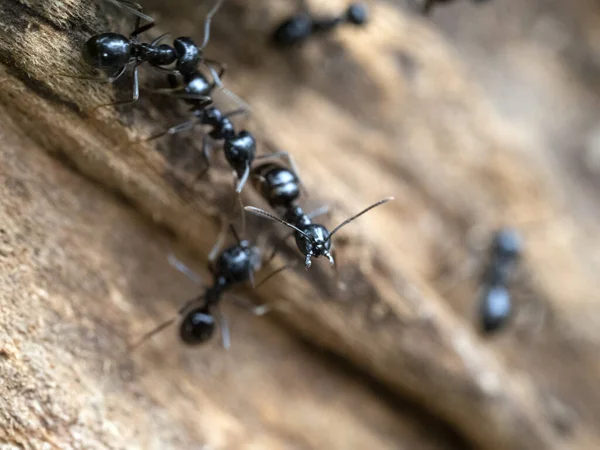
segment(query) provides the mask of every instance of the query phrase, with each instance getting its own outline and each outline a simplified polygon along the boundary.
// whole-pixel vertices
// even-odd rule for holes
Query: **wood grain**
[[[340,356],[401,398],[407,398],[446,421],[478,449],[533,449],[597,448],[599,438],[593,425],[599,402],[592,382],[599,370],[592,355],[599,341],[591,312],[597,311],[597,281],[585,263],[598,246],[596,235],[584,234],[554,184],[552,168],[532,156],[535,143],[499,115],[461,63],[458,55],[432,27],[388,2],[372,4],[373,21],[366,30],[342,29],[289,55],[268,49],[265,38],[270,26],[292,6],[275,0],[267,2],[228,2],[215,21],[209,54],[229,64],[228,85],[252,105],[254,117],[244,125],[262,140],[272,141],[295,155],[310,192],[309,205],[333,205],[332,225],[381,197],[394,194],[396,201],[360,219],[337,239],[341,288],[326,263],[314,265],[310,272],[291,270],[257,292],[248,291],[258,302],[275,303],[282,309],[276,318],[312,342]],[[121,195],[154,222],[171,230],[202,260],[214,242],[218,225],[206,212],[231,198],[230,171],[213,169],[210,182],[191,184],[197,166],[201,132],[150,144],[138,140],[182,119],[185,110],[174,102],[147,94],[135,108],[88,113],[90,108],[128,90],[55,75],[66,72],[86,72],[78,51],[84,39],[108,26],[109,8],[78,2],[11,2],[0,13],[1,104],[19,131],[33,141],[21,148],[40,148],[69,162],[84,175]],[[503,224],[520,225],[529,239],[520,282],[522,311],[533,310],[531,321],[522,313],[505,335],[490,343],[476,334],[472,317],[476,293],[476,270],[464,281],[459,270],[472,259],[465,244],[475,235],[482,241]],[[147,2],[148,11],[160,21],[156,35],[168,30],[200,37],[199,23],[206,9],[191,2]],[[250,427],[240,440],[211,440],[213,445],[234,449],[248,435],[258,440],[246,444],[277,449],[278,442]],[[179,370],[160,374],[158,405],[165,406]],[[205,373],[204,383],[186,385],[185,394],[194,393],[200,401],[215,384]],[[257,405],[277,411],[276,376],[271,374],[270,399]],[[307,441],[308,448],[350,448],[341,441]],[[163,337],[155,339],[163,359],[176,343]],[[179,402],[168,413],[169,419],[191,420]],[[248,346],[248,352],[264,352],[258,340],[245,343],[234,336],[234,346]],[[245,193],[245,203],[265,206],[250,188]],[[111,325],[119,324],[123,315],[107,311],[104,320]],[[247,235],[257,237],[266,224],[253,221]],[[246,360],[250,367],[272,368],[274,363]],[[231,358],[214,351],[203,363]],[[223,389],[217,402],[237,402]],[[225,418],[221,424],[206,420],[218,432],[228,426]],[[109,261],[117,254],[96,256],[90,250],[88,257]],[[373,440],[380,433],[369,425],[363,428]],[[266,341],[275,343],[282,330],[275,329]],[[540,316],[546,317],[541,327],[530,326]],[[321,9],[342,7],[341,2],[330,2]],[[284,256],[298,258],[290,246]],[[145,84],[157,82],[151,72]],[[370,449],[385,445],[368,441]],[[305,428],[297,442],[307,440]],[[127,254],[132,261],[139,247]],[[350,390],[342,398],[356,398]]]

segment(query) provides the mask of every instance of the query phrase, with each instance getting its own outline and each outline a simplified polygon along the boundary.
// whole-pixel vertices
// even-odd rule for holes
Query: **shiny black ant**
[[[502,228],[495,233],[492,242],[490,260],[482,278],[483,292],[480,298],[479,310],[482,332],[487,333],[492,333],[502,328],[512,315],[512,303],[510,294],[507,287],[508,279],[511,271],[520,258],[522,250],[522,239],[517,230],[510,228]]]
[[[228,349],[230,345],[229,330],[226,319],[219,313],[219,304],[226,293],[241,306],[247,307],[255,315],[263,315],[271,309],[267,306],[253,306],[228,292],[232,288],[250,281],[253,287],[257,289],[273,277],[292,265],[287,264],[273,271],[259,282],[255,284],[254,275],[262,266],[260,249],[246,240],[241,240],[233,226],[229,224],[229,229],[236,240],[236,244],[221,251],[225,238],[225,232],[221,233],[208,258],[209,262],[208,267],[213,277],[213,282],[211,286],[206,287],[203,293],[187,302],[179,309],[178,314],[181,318],[179,329],[179,336],[184,343],[192,346],[202,344],[212,339],[217,323],[220,327],[223,346]],[[199,276],[172,255],[169,255],[169,262],[178,270],[186,275],[193,281],[200,285],[204,285]],[[145,334],[132,348],[136,347],[171,325],[178,319],[173,318],[166,321],[151,331]],[[273,252],[265,263],[265,265],[273,259],[277,253]]]
[[[136,23],[133,31],[127,36],[111,32],[101,34],[93,36],[83,45],[83,58],[91,67],[110,73],[107,82],[113,83],[121,77],[128,68],[133,68],[133,88],[132,99],[98,106],[96,108],[129,104],[136,102],[139,98],[139,90],[138,67],[145,62],[154,68],[176,74],[188,75],[194,73],[201,62],[207,64],[214,61],[204,58],[203,51],[207,44],[210,37],[210,23],[214,15],[222,4],[223,0],[218,0],[206,16],[204,23],[204,39],[201,46],[197,46],[190,37],[179,37],[173,40],[173,46],[159,43],[169,35],[161,35],[148,44],[139,41],[139,35],[155,27],[154,19],[142,13],[141,5],[125,0],[105,0],[127,10],[136,16]],[[198,100],[212,103],[211,97],[198,96]],[[142,19],[148,23],[141,25]],[[174,64],[174,68],[166,67]],[[213,76],[217,76],[213,69]]]
[[[344,23],[348,23],[358,26],[364,25],[368,19],[368,12],[366,6],[359,3],[355,3],[350,5],[343,15],[331,17],[315,17],[306,12],[302,12],[294,15],[282,22],[275,30],[272,34],[272,40],[275,45],[282,47],[286,47],[298,44],[304,41],[313,34],[327,32]]]
[[[421,9],[422,14],[425,15],[429,15],[431,11],[436,5],[440,4],[444,4],[453,2],[456,0],[426,0],[423,5]],[[476,4],[488,2],[490,0],[470,0],[474,3],[478,3]]]
[[[327,257],[331,264],[335,263],[332,248],[332,236],[346,225],[367,212],[376,207],[393,200],[393,197],[387,197],[371,205],[357,214],[346,220],[329,232],[327,228],[320,224],[313,223],[314,214],[306,214],[296,202],[300,194],[300,185],[297,173],[273,162],[268,162],[257,166],[252,171],[252,180],[256,189],[269,204],[284,217],[281,219],[261,209],[249,206],[244,208],[248,212],[282,224],[293,230],[293,234],[298,248],[305,257],[305,265],[308,270],[311,265],[311,258],[323,256]]]
[[[230,112],[224,113],[218,108],[213,106],[207,107],[197,105],[192,107],[193,118],[172,127],[165,131],[151,137],[147,140],[152,140],[168,134],[172,135],[192,129],[196,124],[210,126],[210,131],[203,136],[202,154],[205,162],[205,169],[198,174],[198,180],[210,169],[211,153],[211,140],[223,141],[223,149],[226,160],[235,173],[237,181],[235,192],[239,195],[247,182],[251,172],[253,163],[259,160],[269,158],[283,158],[295,170],[295,163],[290,153],[279,151],[256,156],[256,140],[253,134],[246,130],[236,131],[231,118],[237,115],[247,114],[249,110],[247,106],[243,106]],[[202,89],[208,90],[213,89],[215,85],[199,74],[196,79],[198,85],[192,89],[192,84],[188,84],[188,88],[198,92]]]

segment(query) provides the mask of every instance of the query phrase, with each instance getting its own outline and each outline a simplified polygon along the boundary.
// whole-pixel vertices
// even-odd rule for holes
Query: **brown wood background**
[[[252,105],[253,115],[243,126],[294,154],[311,195],[306,205],[332,205],[331,225],[383,196],[394,195],[397,201],[369,214],[337,236],[341,290],[325,260],[287,273],[257,291],[240,290],[258,303],[276,303],[280,312],[258,319],[229,304],[224,309],[232,329],[233,348],[225,353],[216,340],[205,348],[184,348],[173,331],[161,334],[131,355],[126,346],[143,332],[172,315],[182,301],[198,289],[165,261],[169,248],[206,277],[205,258],[216,237],[218,222],[205,213],[231,199],[231,175],[222,161],[206,183],[193,183],[202,131],[146,144],[139,140],[185,118],[185,109],[174,100],[146,93],[136,107],[89,113],[89,107],[129,94],[127,83],[112,86],[61,77],[57,73],[86,73],[79,48],[91,34],[112,29],[129,30],[111,6],[94,2],[4,0],[0,8],[0,263],[0,443],[7,448],[380,449],[600,449],[599,332],[597,188],[599,11],[596,2],[498,0],[478,9],[466,1],[436,11],[431,21],[417,17],[405,3],[371,2],[372,22],[363,30],[346,28],[285,55],[265,45],[269,29],[294,8],[293,2],[228,0],[216,18],[208,54],[229,64],[225,83]],[[504,334],[483,340],[474,329],[474,307],[483,245],[498,225],[519,225],[528,241],[514,285],[517,317]],[[166,31],[199,39],[207,2],[149,0],[143,3],[159,25],[152,36]],[[266,229],[275,244],[284,231],[253,220],[247,234],[254,239]],[[335,0],[309,3],[321,12],[341,10],[345,4]],[[245,204],[264,206],[251,189],[245,190]],[[161,77],[146,69],[143,86],[154,86]],[[298,257],[289,246],[285,258]]]

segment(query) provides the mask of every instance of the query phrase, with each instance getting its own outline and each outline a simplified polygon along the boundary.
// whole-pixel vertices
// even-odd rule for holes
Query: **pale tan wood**
[[[221,58],[233,68],[227,75],[228,84],[252,105],[254,116],[246,127],[295,154],[316,207],[326,202],[336,207],[332,224],[383,196],[395,195],[398,199],[348,227],[338,241],[340,277],[345,286],[340,291],[327,264],[316,264],[309,274],[301,270],[286,273],[255,294],[259,302],[276,302],[285,310],[278,316],[307,338],[344,357],[401,396],[407,396],[450,423],[479,449],[596,448],[598,437],[592,420],[598,396],[586,381],[599,373],[593,355],[598,336],[589,311],[597,312],[597,281],[584,262],[597,247],[597,238],[581,234],[556,189],[551,186],[551,172],[540,161],[530,158],[532,144],[514,127],[502,121],[459,61],[458,54],[424,23],[390,4],[373,4],[373,21],[367,30],[341,30],[333,37],[314,42],[290,56],[266,49],[266,27],[290,9],[283,2],[265,3],[228,2],[216,22],[208,56]],[[193,175],[180,169],[197,154],[200,137],[141,145],[134,142],[176,121],[169,102],[148,96],[132,111],[101,111],[91,115],[81,112],[111,98],[112,87],[53,76],[60,71],[84,71],[77,48],[92,32],[80,29],[81,17],[96,23],[94,8],[76,3],[67,10],[36,6],[15,17],[5,10],[0,16],[3,34],[24,36],[18,46],[6,39],[0,40],[0,54],[4,63],[0,100],[19,127],[47,151],[65,157],[87,176],[121,193],[156,222],[173,230],[201,256],[211,248],[217,229],[216,220],[207,217],[205,205],[214,205],[231,191],[228,170],[212,171],[212,182],[190,186]],[[522,287],[532,292],[534,316],[546,311],[547,320],[540,332],[516,324],[497,344],[481,339],[474,331],[472,316],[476,295],[474,274],[451,291],[438,274],[449,267],[451,280],[470,257],[465,246],[476,224],[484,237],[503,224],[522,224],[528,239]],[[160,29],[199,37],[202,11],[191,2],[174,11],[172,3],[148,2],[149,10],[161,20]],[[170,146],[179,146],[184,157],[163,157]],[[565,390],[581,373],[587,374],[579,389]],[[250,188],[245,195],[246,204],[262,204]],[[581,337],[593,349],[581,353]],[[577,329],[587,315],[582,332]],[[248,234],[256,236],[257,225]]]

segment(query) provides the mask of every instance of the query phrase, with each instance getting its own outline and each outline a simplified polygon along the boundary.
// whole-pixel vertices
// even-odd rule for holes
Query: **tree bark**
[[[287,271],[257,291],[243,291],[260,303],[277,305],[276,321],[343,359],[399,399],[408,399],[448,424],[475,448],[486,450],[597,448],[600,442],[593,421],[598,395],[589,382],[598,372],[594,359],[581,349],[582,337],[596,351],[597,334],[575,328],[593,306],[581,299],[596,299],[597,283],[585,264],[599,244],[595,236],[584,235],[552,183],[554,174],[544,163],[531,157],[531,145],[514,126],[501,119],[445,41],[423,22],[388,2],[372,4],[372,21],[365,30],[343,29],[287,54],[269,49],[265,36],[290,6],[275,0],[267,2],[227,1],[214,23],[208,56],[228,63],[227,84],[252,106],[253,117],[245,126],[258,136],[260,152],[272,141],[294,154],[310,194],[307,205],[331,205],[335,211],[326,223],[335,224],[383,196],[396,195],[396,201],[368,214],[336,236],[340,285],[327,263]],[[15,444],[96,447],[184,448],[204,442],[219,448],[399,448],[460,448],[465,445],[434,420],[378,402],[376,393],[351,381],[357,372],[331,362],[332,373],[322,369],[313,353],[288,337],[282,327],[232,312],[234,354],[213,349],[184,353],[179,342],[163,333],[132,357],[124,344],[176,311],[181,290],[161,283],[178,283],[176,274],[166,275],[166,248],[155,241],[162,235],[129,210],[133,207],[175,235],[203,262],[218,234],[217,212],[232,201],[230,170],[212,167],[210,180],[196,182],[203,131],[149,143],[142,139],[185,118],[185,109],[175,101],[145,92],[134,108],[91,110],[94,106],[130,94],[128,85],[116,87],[58,75],[87,73],[79,52],[89,35],[112,28],[111,8],[85,2],[9,2],[0,11],[0,66],[5,192],[3,203],[10,237],[4,302],[17,332],[7,328],[3,379],[15,379],[18,387],[6,384],[5,441]],[[477,292],[477,270],[462,281],[461,268],[474,258],[465,245],[474,236],[488,237],[501,225],[521,225],[528,242],[517,291],[518,319],[495,341],[478,336],[472,316]],[[200,39],[204,10],[191,2],[148,2],[145,7],[159,21],[153,37],[167,31]],[[246,234],[255,241],[267,227],[270,243],[282,247],[286,260],[299,259],[291,243],[281,244],[283,230],[252,220]],[[58,167],[34,149],[44,150],[129,202],[125,206]],[[249,186],[244,193],[244,204],[265,206]],[[546,321],[534,328],[525,316],[526,305]],[[148,69],[144,87],[159,83],[161,77]],[[438,437],[427,437],[420,427],[430,420]],[[400,431],[393,426],[414,414],[419,417]],[[41,309],[41,326],[24,315]],[[332,427],[307,423],[317,414]],[[33,206],[20,209],[19,195],[26,195]],[[132,374],[135,382],[113,385],[123,376]],[[144,416],[145,402],[152,402],[152,417]],[[31,417],[19,411],[24,396]],[[321,397],[334,394],[337,409]],[[18,194],[21,183],[36,194]],[[8,280],[16,276],[19,295]],[[299,390],[287,393],[285,380]],[[81,399],[93,395],[95,404]]]

